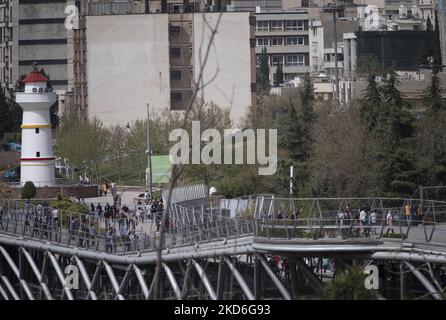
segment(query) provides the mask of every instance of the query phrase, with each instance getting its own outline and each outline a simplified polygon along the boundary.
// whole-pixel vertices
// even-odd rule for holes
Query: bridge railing
[[[285,219],[256,219],[255,226],[255,236],[259,237],[285,239],[340,239],[344,240],[348,239],[363,238],[377,239],[396,238],[401,240],[412,239],[417,241],[429,243],[433,241],[440,242],[446,242],[446,224],[434,222],[430,219],[416,220],[407,219],[401,215],[395,215],[391,224],[389,224],[385,216],[378,217],[373,223],[367,222],[364,223],[357,219],[315,218]],[[436,213],[440,219],[446,218],[446,211]]]
[[[116,253],[133,252],[146,250],[152,247],[152,239],[148,233],[137,227],[138,221],[127,217],[116,219],[109,219],[63,210],[59,210],[59,217],[55,218],[52,214],[51,208],[41,207],[33,205],[10,201],[0,201],[1,212],[0,221],[0,232],[7,234],[34,239],[43,240],[67,246],[84,248],[90,250],[111,252]]]

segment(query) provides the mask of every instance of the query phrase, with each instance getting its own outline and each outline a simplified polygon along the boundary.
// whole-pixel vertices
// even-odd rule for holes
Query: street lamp
[[[338,110],[340,101],[339,96],[339,72],[338,63],[337,42],[337,36],[336,17],[337,13],[342,12],[346,9],[342,6],[338,6],[337,4],[330,3],[329,2],[328,7],[324,8],[324,12],[328,12],[333,14],[333,45],[335,61],[335,84],[336,88],[335,97],[335,106],[336,110]]]
[[[147,103],[147,144],[148,164],[147,183],[147,189],[150,195],[151,198],[152,196],[152,174],[151,153],[150,133],[150,110],[149,103]]]

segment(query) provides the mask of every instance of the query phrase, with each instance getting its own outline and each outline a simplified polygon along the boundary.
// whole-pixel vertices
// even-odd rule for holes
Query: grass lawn
[[[109,181],[112,181],[116,183],[121,185],[136,186],[145,186],[145,174],[144,172],[147,165],[145,160],[143,164],[143,169],[141,173],[141,177],[142,181],[139,181],[140,176],[139,175],[140,170],[139,165],[139,160],[135,156],[135,160],[133,163],[130,156],[122,159],[122,167],[121,182],[119,179],[118,161],[114,160],[106,162],[102,169],[102,177]]]

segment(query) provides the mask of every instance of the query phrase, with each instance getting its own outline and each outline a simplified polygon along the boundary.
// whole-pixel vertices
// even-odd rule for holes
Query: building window
[[[286,20],[286,30],[289,31],[298,30],[298,21],[296,20]]]
[[[304,45],[304,38],[302,37],[287,37],[286,40],[286,45]]]
[[[271,31],[282,31],[283,29],[283,21],[281,20],[272,20],[271,23]]]
[[[297,23],[297,30],[304,30],[304,21],[302,20],[298,20]]]
[[[305,64],[305,60],[304,55],[288,55],[287,58],[287,65],[290,66],[302,66]]]
[[[170,54],[172,58],[179,58],[181,55],[181,49],[179,48],[175,48],[175,47],[170,49]]]
[[[182,93],[176,92],[172,92],[171,95],[171,102],[172,104],[176,104],[181,103],[182,99]]]
[[[272,37],[271,41],[271,45],[274,46],[283,46],[283,38],[281,37]]]
[[[282,55],[274,55],[272,58],[272,64],[275,66],[279,65],[277,64],[282,64],[283,66],[284,56]]]
[[[257,46],[268,46],[269,44],[269,39],[265,37],[260,37],[262,38],[257,38]]]
[[[175,71],[171,71],[171,80],[181,80],[181,71],[173,70]]]
[[[35,131],[36,134],[39,134],[39,128],[36,128]]]
[[[256,24],[256,31],[269,31],[268,22],[269,21],[257,21]]]
[[[180,33],[180,26],[172,26],[172,24],[169,28],[169,31],[172,33]]]
[[[40,158],[40,152],[36,152],[36,157],[39,158]]]

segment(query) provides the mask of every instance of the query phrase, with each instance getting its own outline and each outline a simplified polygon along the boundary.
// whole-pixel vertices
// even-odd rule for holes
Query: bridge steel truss
[[[336,269],[349,268],[353,261],[398,263],[401,268],[401,297],[404,298],[406,273],[412,274],[432,299],[443,299],[442,288],[445,284],[432,275],[432,266],[446,265],[446,229],[443,224],[446,210],[446,203],[426,200],[421,204],[412,199],[284,199],[261,195],[240,199],[235,208],[236,218],[230,218],[224,213],[227,209],[221,199],[201,199],[198,204],[189,201],[188,206],[173,203],[170,210],[172,226],[166,235],[166,244],[162,256],[162,278],[156,291],[154,280],[156,257],[152,244],[157,241],[156,232],[147,235],[150,245],[142,246],[137,250],[108,253],[101,246],[74,246],[67,238],[59,237],[56,241],[24,232],[24,221],[16,218],[28,209],[2,201],[3,213],[0,228],[0,299],[37,299],[89,299],[93,300],[106,299],[124,300],[129,299],[175,299],[179,300],[194,299],[298,299],[305,285],[309,285],[314,293],[320,295],[327,283],[312,263],[312,257],[331,257],[336,263]],[[335,215],[347,206],[353,211],[363,206],[380,213],[376,223],[365,235],[365,227],[344,219],[342,225]],[[393,237],[386,237],[384,215],[389,209],[397,216],[393,228],[400,233]],[[422,220],[404,221],[403,210],[408,203],[419,206]],[[272,255],[285,256],[288,264],[286,269],[279,270],[270,260]],[[72,270],[79,271],[79,277],[70,277]],[[285,211],[289,217],[278,217]]]

